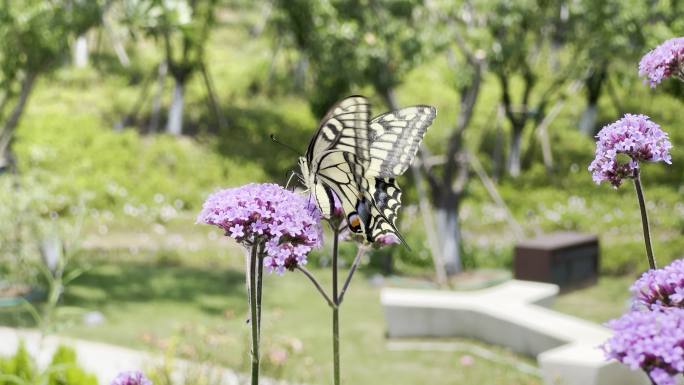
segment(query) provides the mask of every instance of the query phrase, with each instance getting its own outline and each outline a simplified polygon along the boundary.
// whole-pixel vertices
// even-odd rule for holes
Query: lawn
[[[206,262],[196,259],[188,261],[178,260],[169,261],[164,252],[144,251],[133,256],[128,252],[90,250],[80,257],[87,257],[92,267],[67,288],[63,305],[101,311],[105,315],[106,323],[88,327],[79,323],[64,323],[60,332],[70,336],[174,354],[196,360],[207,360],[246,371],[249,337],[243,273],[240,269],[241,254],[214,249],[203,252],[221,254],[208,257]],[[539,377],[516,369],[534,367],[533,359],[515,355],[504,349],[466,340],[439,340],[440,344],[454,342],[455,349],[423,350],[389,349],[384,334],[384,320],[379,301],[379,288],[371,285],[370,274],[362,270],[353,283],[341,312],[343,377],[346,383],[360,384],[375,383],[381,378],[387,384],[412,384],[421,383],[444,384],[539,384]],[[331,377],[329,309],[304,277],[294,272],[283,276],[271,275],[265,278],[263,341],[265,373],[270,376],[311,384],[326,384]],[[328,286],[328,270],[314,267],[313,272]]]
[[[183,214],[167,223],[162,232],[158,224],[146,225],[138,220],[122,219],[109,225],[104,235],[100,225],[87,225],[84,237],[85,248],[77,254],[77,265],[88,266],[87,271],[67,288],[62,305],[88,311],[101,311],[107,320],[101,325],[84,326],[79,317],[63,320],[57,332],[74,337],[95,340],[174,355],[200,361],[210,361],[243,371],[248,370],[249,333],[241,249],[219,236],[212,228],[192,225],[191,216]],[[424,382],[436,384],[537,384],[541,381],[534,372],[535,359],[514,354],[503,348],[461,339],[440,339],[435,347],[394,349],[385,337],[384,320],[379,300],[378,271],[367,264],[357,274],[342,309],[342,359],[345,383],[372,383],[381,378],[391,384],[412,384]],[[265,280],[263,347],[265,373],[270,376],[311,384],[326,383],[331,376],[329,310],[308,281],[299,273],[288,273],[283,276],[269,275]],[[631,277],[602,277],[597,285],[560,296],[553,307],[557,310],[599,322],[618,316],[624,309]],[[329,286],[329,271],[312,261],[312,270],[325,286]],[[3,323],[28,326],[28,318],[4,313]],[[418,284],[420,279],[400,276],[383,280],[395,284]]]

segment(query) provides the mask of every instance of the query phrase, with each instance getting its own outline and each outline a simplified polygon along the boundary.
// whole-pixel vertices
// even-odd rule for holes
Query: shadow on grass
[[[300,108],[292,110],[285,106],[263,105],[257,103],[248,107],[222,106],[222,112],[227,124],[221,128],[206,105],[198,105],[196,109],[191,104],[186,107],[189,111],[183,126],[184,135],[202,138],[207,134],[211,142],[215,144],[215,150],[223,156],[238,160],[258,163],[270,179],[284,182],[289,170],[298,169],[298,155],[285,147],[271,141],[271,134],[276,135],[279,140],[292,146],[303,155],[308,143],[316,128],[316,124],[312,122],[307,110]],[[143,114],[126,124],[137,126],[140,133],[148,133],[149,114]],[[166,112],[162,110],[160,114],[162,122],[159,126],[164,128]]]
[[[89,270],[75,280],[67,287],[60,306],[74,307],[86,310],[114,310],[121,307],[145,303],[173,307],[177,306],[179,310],[192,308],[196,311],[212,315],[221,315],[228,309],[240,311],[246,308],[245,302],[244,273],[225,267],[170,266],[166,264],[135,261],[107,261],[97,260]],[[24,307],[0,308],[0,324],[15,326],[34,326],[34,321]],[[36,307],[40,312],[43,305],[37,302]]]
[[[80,290],[75,290],[72,294],[68,289],[64,301],[69,305],[96,305],[106,302],[133,302],[156,301],[193,302],[202,296],[213,295],[226,295],[233,291],[241,290],[244,285],[244,274],[235,270],[202,268],[183,266],[169,266],[136,262],[127,262],[118,264],[109,264],[97,266],[77,279],[74,283],[75,289],[90,288],[98,289],[98,294],[88,295]]]

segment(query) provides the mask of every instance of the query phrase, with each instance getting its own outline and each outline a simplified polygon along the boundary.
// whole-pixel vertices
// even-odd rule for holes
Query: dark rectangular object
[[[517,279],[553,283],[558,285],[563,290],[594,284],[597,279],[599,263],[599,244],[597,236],[570,232],[557,232],[522,241],[516,245],[514,253],[514,277]]]

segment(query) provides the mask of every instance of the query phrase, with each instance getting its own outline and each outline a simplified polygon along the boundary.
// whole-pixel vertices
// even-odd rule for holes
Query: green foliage
[[[16,384],[16,379],[21,383],[31,384],[37,376],[35,365],[26,348],[24,343],[21,342],[14,356],[4,360],[0,358],[0,375],[6,375],[4,376],[0,376],[0,384],[5,385]]]
[[[207,194],[217,187],[223,185],[235,185],[262,179],[264,175],[248,160],[233,160],[205,150],[211,147],[211,141],[202,145],[191,139],[179,139],[163,135],[145,138],[132,130],[117,132],[103,126],[98,119],[86,115],[68,116],[57,114],[45,114],[34,118],[19,129],[16,148],[20,171],[34,175],[38,183],[44,183],[56,199],[50,202],[50,209],[62,214],[78,201],[78,197],[85,197],[89,207],[98,209],[120,207],[127,203],[136,205],[153,203],[155,195],[160,194],[173,204],[178,200],[180,208],[197,208]]]
[[[17,77],[20,72],[35,74],[42,73],[53,69],[60,65],[65,53],[69,52],[69,44],[71,40],[101,20],[101,1],[55,1],[28,0],[20,2],[6,1],[0,9],[0,39],[3,43],[0,53],[1,84],[5,90],[11,90]]]
[[[204,49],[215,21],[214,12],[217,0],[184,1],[140,0],[126,0],[123,4],[123,21],[134,34],[141,32],[145,35],[153,38],[163,47],[170,71],[182,84],[196,70],[204,63]]]
[[[97,378],[92,374],[86,372],[77,365],[77,358],[74,350],[65,346],[59,346],[55,352],[48,368],[43,372],[38,370],[34,361],[22,340],[16,352],[12,357],[4,359],[0,357],[0,385],[39,385],[43,384],[52,385],[98,385]]]
[[[58,220],[58,215],[52,209],[63,205],[66,198],[52,195],[50,188],[36,179],[33,175],[14,176],[10,175],[0,175],[0,279],[15,283],[35,285],[43,283],[41,267],[43,263],[41,259],[42,253],[41,247],[43,242],[52,237],[60,237],[66,234],[75,235],[78,231],[70,220]],[[77,218],[79,213],[78,200],[70,209],[70,214]]]
[[[331,105],[352,90],[369,84],[381,94],[389,92],[402,82],[407,73],[428,55],[430,44],[424,31],[426,8],[422,1],[405,0],[399,1],[376,1],[340,0],[322,1],[298,0],[294,1],[277,1],[276,34],[290,38],[290,43],[312,63],[312,68],[316,78],[315,87],[310,93],[309,101],[315,116],[322,116]]]
[[[74,350],[65,346],[60,346],[54,353],[50,366],[56,370],[51,371],[48,377],[47,385],[99,385],[96,376],[85,371],[77,365],[77,356]]]

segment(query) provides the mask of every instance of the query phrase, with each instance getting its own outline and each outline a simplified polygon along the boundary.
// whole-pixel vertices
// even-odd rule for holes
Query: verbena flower
[[[615,333],[602,347],[608,359],[616,359],[634,370],[642,369],[659,385],[675,385],[675,376],[684,372],[684,309],[676,308],[662,308],[652,311],[632,311],[615,320],[610,321],[608,325]]]
[[[401,243],[401,242],[398,236],[392,233],[388,233],[378,236],[375,240],[374,245],[379,247],[393,244],[397,244]]]
[[[639,63],[639,76],[647,77],[651,87],[654,87],[664,79],[673,76],[684,79],[684,37],[678,37],[667,40],[644,56]]]
[[[684,308],[684,260],[676,260],[669,265],[663,268],[654,270],[650,270],[646,272],[631,286],[630,291],[633,293],[636,304],[641,304],[651,308],[655,306],[674,307],[680,307]]]
[[[152,382],[140,371],[128,371],[119,373],[112,381],[109,385],[152,385]]]
[[[610,182],[614,187],[619,187],[625,178],[633,178],[639,167],[639,162],[644,161],[656,162],[661,161],[671,165],[671,158],[669,151],[672,146],[666,133],[646,115],[640,115],[626,114],[623,118],[602,128],[597,137],[597,145],[595,153],[595,158],[589,166],[589,171],[592,172],[593,179],[598,185],[602,182]],[[625,160],[617,159],[621,153],[625,155]]]
[[[283,273],[285,269],[294,270],[297,266],[307,264],[307,255],[313,248],[320,247],[322,242],[322,230],[320,224],[321,215],[316,206],[311,204],[308,198],[294,193],[275,184],[249,184],[241,187],[221,190],[208,197],[197,219],[197,223],[203,223],[215,225],[224,230],[226,235],[248,247],[263,243],[265,248],[264,266],[271,272]]]

